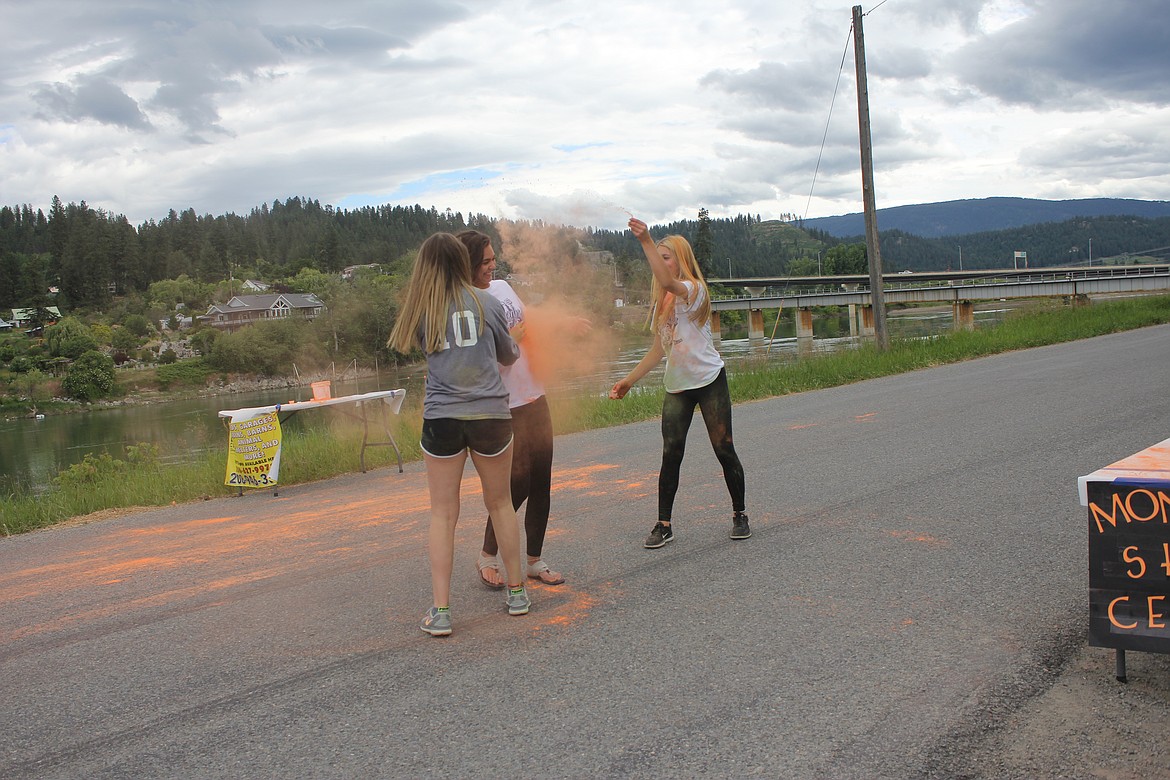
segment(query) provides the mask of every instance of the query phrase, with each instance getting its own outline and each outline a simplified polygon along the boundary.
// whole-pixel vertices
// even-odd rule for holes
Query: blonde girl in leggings
[[[708,289],[689,243],[682,236],[668,236],[655,244],[645,222],[631,217],[628,227],[639,241],[653,273],[651,324],[655,339],[647,354],[626,377],[614,384],[608,396],[619,400],[666,356],[665,393],[662,416],[663,453],[659,481],[658,520],[644,544],[647,549],[660,548],[673,540],[672,513],[685,446],[695,407],[699,407],[714,451],[721,464],[733,511],[730,539],[743,540],[752,536],[745,508],[745,475],[733,443],[730,399],[724,362],[714,346],[710,326],[711,307]]]

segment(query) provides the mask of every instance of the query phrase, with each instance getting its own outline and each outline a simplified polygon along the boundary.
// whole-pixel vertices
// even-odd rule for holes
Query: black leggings
[[[665,395],[662,414],[663,455],[659,481],[659,499],[658,520],[665,522],[671,521],[673,504],[678,487],[680,467],[684,455],[687,437],[695,406],[699,406],[714,451],[723,469],[725,482],[731,498],[734,511],[745,511],[745,479],[742,465],[735,451],[733,442],[730,398],[725,367],[712,382],[705,387]]]
[[[527,554],[531,557],[541,557],[549,517],[553,450],[553,431],[550,411],[546,398],[542,396],[535,402],[511,409],[514,447],[510,482],[513,507],[517,510],[527,500],[524,521]],[[483,551],[489,554],[497,554],[498,546],[490,516],[485,529]]]

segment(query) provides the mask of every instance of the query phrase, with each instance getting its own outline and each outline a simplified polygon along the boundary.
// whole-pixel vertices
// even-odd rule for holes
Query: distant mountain
[[[1153,219],[1170,216],[1170,202],[1104,198],[1055,201],[1006,197],[995,197],[883,208],[877,209],[877,224],[880,232],[899,230],[912,235],[928,238],[1003,230],[1041,223],[1060,222],[1079,217],[1134,216]],[[865,226],[862,212],[844,215],[802,220],[802,227],[819,229],[839,238],[865,235]]]

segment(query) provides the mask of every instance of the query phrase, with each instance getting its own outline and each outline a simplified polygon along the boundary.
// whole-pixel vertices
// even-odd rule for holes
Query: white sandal
[[[500,590],[504,588],[503,573],[498,556],[485,557],[481,552],[477,554],[477,569],[480,581],[486,587],[493,590]],[[493,583],[484,577],[483,571],[487,569],[493,569],[500,577],[500,583]]]
[[[558,573],[552,571],[548,565],[542,560],[538,560],[527,564],[527,577],[538,580],[546,585],[557,585],[565,582],[565,578]]]

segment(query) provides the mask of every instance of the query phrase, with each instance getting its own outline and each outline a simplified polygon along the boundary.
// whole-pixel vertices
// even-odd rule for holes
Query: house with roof
[[[39,320],[42,325],[52,324],[60,320],[62,316],[57,306],[35,308],[12,308],[10,322],[13,327],[26,327]]]
[[[242,287],[243,290],[251,293],[265,293],[270,289],[270,285],[266,283],[256,280],[248,279],[243,282]]]
[[[0,331],[5,331],[13,328],[13,324],[8,322],[1,318],[0,319]]]
[[[261,321],[294,317],[301,317],[311,320],[320,315],[326,308],[323,302],[314,294],[282,293],[267,295],[242,295],[232,297],[228,302],[221,304],[212,304],[206,314],[197,317],[202,322],[224,330],[231,331]]]

